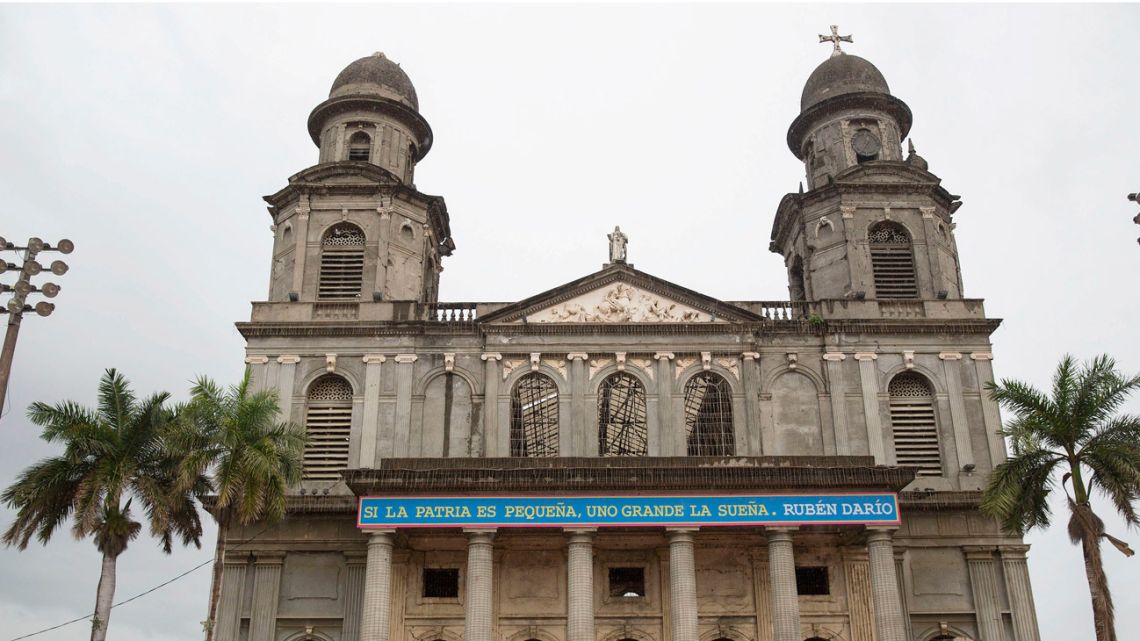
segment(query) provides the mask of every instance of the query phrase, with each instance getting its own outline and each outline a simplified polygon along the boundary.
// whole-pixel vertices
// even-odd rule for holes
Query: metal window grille
[[[339,480],[341,471],[347,468],[352,415],[352,389],[348,382],[339,376],[329,375],[320,378],[311,385],[307,399],[305,425],[309,440],[303,455],[303,478],[307,480]]]
[[[557,389],[553,381],[545,375],[533,373],[522,377],[515,386],[511,400],[510,455],[516,457],[556,457],[559,453],[559,402]]]
[[[895,223],[879,223],[871,229],[868,236],[872,269],[877,299],[911,299],[918,298],[917,284],[911,239],[905,229]]]
[[[457,598],[459,594],[459,570],[452,568],[423,568],[423,598]]]
[[[364,251],[365,237],[360,228],[350,224],[340,224],[329,230],[322,242],[318,295],[319,299],[359,299],[362,286],[364,266]]]
[[[647,454],[648,433],[646,415],[646,397],[644,388],[638,379],[627,373],[616,373],[607,378],[600,387],[598,403],[599,411],[599,454],[604,457],[619,456],[642,456]]]
[[[795,567],[796,584],[798,595],[826,595],[830,594],[829,585],[828,568],[825,566],[819,567],[811,566]]]
[[[612,567],[608,569],[609,593],[611,597],[644,597],[646,593],[645,571],[644,567]]]
[[[901,466],[915,467],[917,476],[942,476],[941,453],[931,390],[927,381],[918,374],[908,372],[896,376],[888,386],[890,401],[890,415],[897,463]]]
[[[701,372],[692,377],[685,386],[684,396],[685,420],[689,456],[730,456],[734,454],[734,436],[730,388],[724,378],[711,372]]]

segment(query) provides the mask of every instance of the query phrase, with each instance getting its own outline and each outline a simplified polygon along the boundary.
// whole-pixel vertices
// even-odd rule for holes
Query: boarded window
[[[370,157],[371,145],[371,138],[365,132],[356,132],[351,136],[349,146],[348,159],[352,161],[368,161]]]
[[[511,398],[511,414],[510,455],[516,457],[556,457],[559,453],[559,395],[554,382],[547,376],[533,372],[522,377],[515,386]]]
[[[315,381],[310,387],[306,403],[305,426],[309,441],[305,448],[303,458],[303,478],[307,480],[339,480],[341,471],[347,468],[352,415],[352,388],[346,380],[336,375],[325,375]]]
[[[895,377],[889,385],[890,413],[897,465],[917,468],[916,476],[942,476],[942,471],[940,448],[931,389],[929,384],[921,375],[911,372],[905,372]]]
[[[364,260],[365,237],[363,231],[357,226],[347,223],[341,223],[331,228],[322,240],[318,295],[319,299],[359,299],[362,287]]]
[[[709,372],[701,372],[692,377],[685,386],[684,395],[685,419],[688,456],[730,456],[734,454],[734,439],[731,391],[726,380],[719,375]]]
[[[918,299],[918,292],[911,238],[905,228],[893,222],[886,221],[874,225],[870,230],[868,236],[876,299]]]
[[[599,455],[604,457],[615,456],[643,456],[647,454],[647,444],[648,440],[646,398],[644,387],[637,378],[627,373],[618,373],[610,376],[600,386],[598,398],[599,420]]]

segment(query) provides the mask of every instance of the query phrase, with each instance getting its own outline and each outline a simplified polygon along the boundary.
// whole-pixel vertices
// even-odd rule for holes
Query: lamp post
[[[0,412],[4,406],[18,332],[24,313],[33,311],[40,316],[46,317],[54,311],[54,304],[43,300],[33,305],[26,302],[29,294],[41,294],[49,299],[59,294],[60,287],[50,281],[38,287],[31,284],[31,278],[43,272],[45,267],[35,259],[40,252],[57,251],[63,254],[70,254],[74,248],[72,241],[63,238],[54,247],[35,237],[30,238],[26,246],[17,246],[0,236],[0,252],[10,251],[23,252],[21,263],[13,263],[0,256],[0,275],[10,271],[18,273],[17,281],[12,285],[0,284],[0,294],[8,294],[12,296],[0,312],[9,316],[2,349],[0,353]],[[68,271],[68,265],[60,260],[55,260],[47,268],[53,275],[62,276]]]
[[[1128,195],[1128,200],[1140,204],[1140,193],[1132,193]],[[1135,224],[1140,225],[1140,212],[1134,216],[1133,221]],[[1138,237],[1136,242],[1140,243],[1140,237]]]

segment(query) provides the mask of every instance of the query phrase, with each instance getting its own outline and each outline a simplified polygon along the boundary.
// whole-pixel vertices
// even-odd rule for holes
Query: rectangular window
[[[352,147],[349,151],[349,161],[369,161],[370,151],[367,147],[361,148]]]
[[[829,595],[828,567],[805,566],[805,567],[795,567],[797,590],[798,595]]]
[[[459,570],[452,568],[425,568],[423,572],[423,598],[459,598]]]
[[[641,567],[611,567],[608,572],[609,576],[609,593],[611,597],[642,597],[646,596],[645,585],[645,570]]]

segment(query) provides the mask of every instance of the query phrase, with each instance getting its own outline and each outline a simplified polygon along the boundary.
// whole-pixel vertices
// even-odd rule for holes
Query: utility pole
[[[14,285],[0,284],[0,294],[12,294],[11,298],[0,313],[9,315],[3,346],[0,350],[0,413],[4,408],[17,337],[24,312],[35,312],[43,318],[54,312],[54,304],[42,300],[34,305],[26,303],[27,296],[36,292],[52,299],[60,292],[60,286],[50,282],[38,287],[31,284],[31,278],[41,273],[45,269],[36,259],[38,253],[46,251],[58,251],[63,254],[70,254],[74,248],[73,242],[64,238],[53,247],[36,237],[30,238],[26,246],[17,246],[0,236],[0,252],[8,251],[23,252],[22,263],[12,263],[0,257],[0,274],[18,270],[18,279]],[[68,264],[56,259],[49,267],[52,274],[62,277],[68,270]]]

